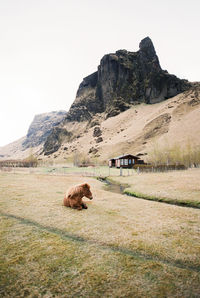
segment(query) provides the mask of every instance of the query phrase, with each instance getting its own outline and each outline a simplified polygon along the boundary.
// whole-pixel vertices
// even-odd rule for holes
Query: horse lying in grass
[[[90,189],[90,185],[86,183],[85,183],[73,187],[69,189],[64,198],[63,205],[64,203],[64,206],[79,210],[86,209],[88,208],[86,204],[82,201],[82,199],[84,196],[91,200],[93,199],[92,193],[91,193]]]

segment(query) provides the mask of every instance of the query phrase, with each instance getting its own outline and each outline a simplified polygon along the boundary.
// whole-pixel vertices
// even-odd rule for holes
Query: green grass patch
[[[160,197],[149,195],[135,191],[131,189],[128,188],[124,190],[124,194],[138,198],[154,201],[161,202],[165,203],[170,204],[181,206],[196,208],[200,208],[200,202],[198,201],[183,200],[179,199],[175,200],[176,199],[171,199],[167,197]]]

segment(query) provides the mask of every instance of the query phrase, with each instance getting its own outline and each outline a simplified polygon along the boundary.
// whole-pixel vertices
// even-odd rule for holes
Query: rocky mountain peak
[[[147,103],[154,103],[162,101],[178,94],[188,89],[191,85],[188,81],[179,79],[175,76],[170,74],[166,71],[162,70],[153,44],[150,38],[146,37],[139,43],[139,51],[135,52],[130,52],[126,50],[119,50],[114,53],[104,55],[100,62],[97,71],[83,79],[83,81],[79,86],[75,100],[67,114],[66,121],[89,121],[95,114],[105,112],[106,117],[114,116],[127,109],[132,105],[144,102]]]
[[[141,41],[139,45],[139,48],[141,52],[142,53],[148,57],[148,58],[152,59],[156,56],[157,58],[156,53],[153,43],[149,37],[147,37],[142,40]]]

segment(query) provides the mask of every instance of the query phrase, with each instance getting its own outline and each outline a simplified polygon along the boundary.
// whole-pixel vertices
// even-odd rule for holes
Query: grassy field
[[[95,177],[102,176],[102,177],[109,176],[119,176],[120,174],[120,169],[114,168],[110,168],[107,166],[99,166],[91,167],[93,166],[85,167],[77,167],[70,165],[65,166],[65,164],[59,164],[61,165],[49,166],[39,166],[35,168],[7,168],[6,170],[11,173],[24,173],[28,174],[33,173],[37,174],[64,175],[74,175],[91,176]],[[136,170],[132,169],[123,169],[123,175],[125,176],[132,175],[136,173]]]
[[[37,174],[0,173],[0,297],[7,297],[200,297],[200,213],[198,209],[187,208],[134,198],[105,191],[101,182],[91,178],[76,176],[43,175]],[[65,190],[70,186],[82,182],[89,182],[94,196],[94,201],[85,200],[88,206],[87,210],[79,211],[61,206]]]
[[[128,184],[129,186],[124,192],[131,195],[141,198],[157,201],[180,205],[184,205],[189,207],[193,207],[200,208],[200,169],[188,169],[190,170],[178,171],[172,171],[160,173],[144,173],[138,174],[135,172],[134,176],[116,177],[111,177],[111,181],[124,184]]]

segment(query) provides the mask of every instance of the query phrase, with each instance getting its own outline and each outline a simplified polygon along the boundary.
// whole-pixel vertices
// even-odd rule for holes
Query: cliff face
[[[102,58],[97,71],[83,79],[83,82],[81,83],[77,92],[76,98],[69,111],[66,119],[70,121],[80,121],[89,120],[97,113],[106,112],[106,117],[114,116],[127,109],[132,105],[144,102],[149,104],[159,102],[174,96],[186,90],[191,86],[188,81],[179,79],[175,76],[170,74],[166,71],[162,70],[152,42],[150,38],[148,36],[140,42],[139,51],[135,52],[129,52],[125,50],[120,50],[113,54],[106,55]]]
[[[66,111],[53,111],[53,112],[36,115],[33,120],[30,126],[27,134],[25,139],[22,144],[24,149],[37,146],[45,142],[47,138],[51,133],[53,128],[59,125],[66,115]]]
[[[63,140],[68,141],[70,141],[71,136],[72,136],[71,132],[69,132],[65,129],[60,127],[54,127],[51,132],[51,134],[49,134],[45,140],[44,146],[43,149],[44,147],[43,153],[44,151],[44,155],[49,155],[55,152],[59,149],[61,145]]]
[[[44,151],[42,149],[42,147],[45,143],[46,145],[45,149],[48,153],[49,148],[46,142],[49,136],[53,136],[49,140],[49,142],[53,139],[54,149],[55,152],[59,148],[58,144],[61,142],[61,137],[64,134],[66,137],[66,132],[62,133],[62,129],[57,129],[57,125],[58,127],[64,119],[66,115],[66,111],[55,111],[41,114],[35,116],[30,126],[29,127],[27,135],[20,139],[5,146],[0,148],[0,159],[23,159],[30,155],[30,148],[32,148],[32,152],[38,155],[38,152]],[[57,137],[58,132],[61,136]]]

